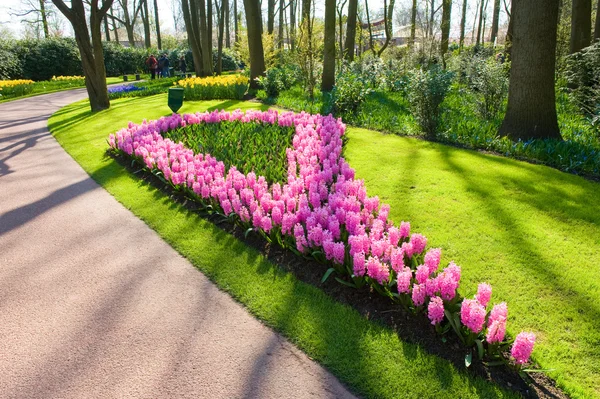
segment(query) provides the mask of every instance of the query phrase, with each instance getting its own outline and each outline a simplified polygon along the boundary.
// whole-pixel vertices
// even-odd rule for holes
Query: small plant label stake
[[[184,89],[179,87],[173,87],[168,89],[168,105],[174,114],[180,109],[183,103],[184,93]]]

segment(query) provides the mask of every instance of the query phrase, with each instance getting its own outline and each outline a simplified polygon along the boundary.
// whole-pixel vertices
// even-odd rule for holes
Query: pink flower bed
[[[402,221],[398,227],[388,218],[390,206],[380,203],[378,197],[369,197],[363,181],[355,178],[355,173],[342,156],[342,140],[346,126],[338,119],[326,116],[287,112],[280,114],[273,110],[263,111],[220,111],[170,116],[136,125],[132,123],[109,137],[108,142],[112,149],[133,157],[176,187],[187,190],[201,202],[219,207],[224,216],[235,214],[239,222],[300,253],[324,256],[348,285],[359,287],[367,283],[381,293],[417,312],[424,311],[436,328],[447,319],[462,340],[472,345],[476,339],[496,349],[507,343],[504,339],[507,311],[506,303],[495,305],[489,314],[487,306],[491,296],[491,286],[480,283],[476,298],[463,300],[457,292],[461,276],[461,268],[452,262],[440,270],[441,249],[437,248],[426,250],[427,240],[423,235],[410,232],[410,224]],[[245,175],[233,167],[226,171],[224,164],[208,154],[195,154],[181,144],[162,137],[163,132],[197,123],[218,123],[222,121],[273,124],[296,128],[291,147],[287,151],[287,185],[269,184],[264,177],[249,173]],[[535,335],[521,332],[511,353],[518,364],[527,363],[533,347]]]

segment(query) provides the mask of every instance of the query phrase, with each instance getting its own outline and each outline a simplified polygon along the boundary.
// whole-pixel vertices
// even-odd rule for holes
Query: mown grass
[[[121,99],[112,102],[111,109],[95,114],[89,112],[87,103],[81,102],[63,108],[50,119],[49,127],[59,142],[90,175],[136,215],[142,219],[168,242],[221,287],[242,303],[254,314],[269,325],[280,331],[309,355],[327,367],[355,392],[366,397],[389,398],[492,398],[518,397],[515,393],[505,392],[494,385],[459,371],[446,361],[426,353],[418,346],[402,342],[391,330],[369,321],[347,306],[335,302],[315,287],[300,282],[265,259],[263,255],[206,221],[171,201],[168,196],[134,176],[106,154],[106,139],[108,134],[126,125],[129,120],[136,122],[169,114],[165,94],[151,97]],[[186,102],[180,112],[194,112],[209,109],[260,108],[260,104],[235,101],[211,101],[207,102]]]
[[[548,373],[574,398],[600,398],[600,198],[600,184],[546,167],[419,140],[383,134],[363,129],[349,128],[345,155],[359,178],[365,179],[369,194],[378,196],[391,206],[390,216],[394,221],[409,220],[414,230],[428,236],[431,247],[443,247],[443,263],[453,259],[463,267],[462,295],[470,296],[475,293],[478,282],[487,281],[494,287],[493,302],[507,301],[509,308],[509,331],[514,336],[522,329],[534,331],[538,337],[533,359],[543,368],[555,369]]]

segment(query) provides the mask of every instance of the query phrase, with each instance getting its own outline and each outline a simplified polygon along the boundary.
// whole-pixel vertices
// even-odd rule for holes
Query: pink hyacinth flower
[[[435,325],[440,324],[444,317],[444,307],[443,300],[439,297],[435,296],[431,298],[431,299],[428,305],[428,316],[431,321],[431,324]]]
[[[521,365],[525,363],[529,360],[531,354],[535,343],[536,337],[534,333],[521,332],[517,336],[511,349],[511,355],[515,360],[517,364]]]
[[[423,305],[425,301],[426,297],[426,289],[425,284],[415,284],[413,285],[412,296],[412,300],[414,305],[418,307]]]
[[[487,305],[491,297],[492,292],[492,288],[489,284],[485,283],[482,283],[478,285],[478,290],[476,296],[475,296],[478,301],[482,306],[487,307]]]
[[[484,307],[480,303],[475,300],[471,299],[466,299],[462,301],[461,310],[461,322],[474,333],[478,333],[482,331],[485,320],[486,312]]]

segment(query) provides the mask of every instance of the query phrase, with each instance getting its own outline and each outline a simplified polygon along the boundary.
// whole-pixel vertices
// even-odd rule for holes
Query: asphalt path
[[[0,104],[0,398],[349,398],[353,397],[338,380],[279,335],[256,320],[240,305],[223,292],[89,177],[48,132],[47,119],[62,106],[86,98],[85,89],[80,89],[32,97]]]

